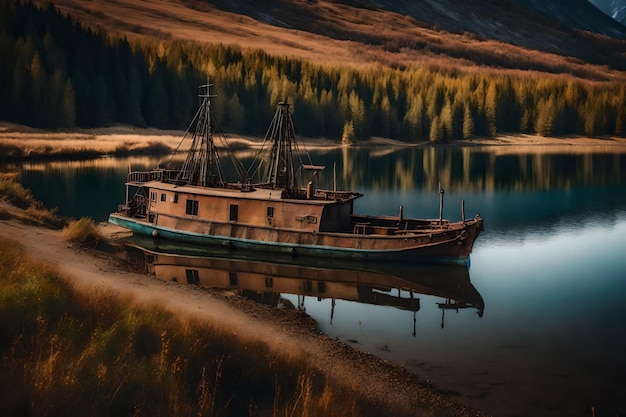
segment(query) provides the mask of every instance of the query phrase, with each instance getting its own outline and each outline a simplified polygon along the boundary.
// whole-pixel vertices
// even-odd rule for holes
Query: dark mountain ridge
[[[323,1],[275,0],[270,5],[251,2],[246,0],[209,0],[211,5],[233,13],[246,15],[264,23],[285,28],[301,30],[337,39],[353,40],[370,44],[384,44],[388,42],[379,31],[370,28],[336,24],[341,19],[373,12],[391,12],[389,29],[393,32],[393,14],[414,19],[414,25],[442,30],[457,34],[469,35],[481,40],[494,40],[530,49],[578,58],[585,62],[626,70],[626,28],[602,12],[587,0],[369,0],[345,0]],[[345,16],[330,16],[328,2],[340,9]]]
[[[621,24],[612,19],[599,9],[593,4],[587,0],[509,0],[521,7],[548,16],[557,20],[568,26],[579,29],[620,39],[624,39],[626,28]]]
[[[565,28],[574,28],[619,39],[626,39],[626,28],[608,17],[587,0],[471,0],[460,2],[453,0],[378,0],[372,2],[380,7],[397,12],[407,14],[413,17],[452,31],[462,30],[481,34],[489,38],[504,40],[506,29],[526,35],[533,35],[527,30],[548,24],[560,23]],[[499,23],[501,19],[512,23],[504,28]],[[431,15],[424,13],[427,8],[438,12]],[[516,38],[510,38],[514,43]],[[515,21],[510,18],[520,19]]]
[[[606,14],[615,20],[623,25],[626,25],[626,0],[588,0]]]

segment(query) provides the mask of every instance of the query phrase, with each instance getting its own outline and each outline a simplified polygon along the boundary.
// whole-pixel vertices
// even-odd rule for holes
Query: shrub
[[[84,217],[78,220],[71,220],[63,230],[63,235],[65,239],[71,241],[82,244],[93,244],[97,245],[103,238],[102,234],[100,233],[92,219]]]
[[[365,403],[361,409],[361,398],[316,376],[305,362],[272,355],[264,344],[243,341],[224,328],[195,320],[183,321],[173,313],[154,306],[143,308],[118,295],[77,292],[49,267],[30,260],[23,246],[14,241],[0,238],[0,389],[0,403],[4,406],[1,415],[87,415],[98,417],[125,415],[220,416],[270,415],[277,416],[299,415],[312,417],[328,415],[345,416],[366,416],[362,409],[375,409]]]
[[[43,208],[40,204],[36,204],[36,205],[29,207],[25,210],[26,219],[23,220],[41,225],[47,225],[55,227],[59,227],[63,225],[63,220],[58,218],[55,214],[56,209],[50,210]]]
[[[19,182],[15,181],[15,177],[3,176],[0,179],[0,194],[6,197],[7,201],[19,208],[25,209],[33,205],[35,201],[30,190],[25,189]]]

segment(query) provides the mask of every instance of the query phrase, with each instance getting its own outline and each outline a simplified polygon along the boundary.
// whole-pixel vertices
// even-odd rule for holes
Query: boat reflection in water
[[[442,328],[445,310],[474,308],[481,318],[484,310],[484,301],[470,281],[468,268],[464,266],[440,265],[416,265],[369,263],[361,265],[330,260],[321,264],[319,260],[309,263],[304,259],[282,258],[274,256],[272,261],[256,258],[244,257],[229,248],[207,252],[207,248],[196,248],[189,246],[172,245],[159,241],[134,237],[128,244],[128,253],[136,263],[144,263],[148,273],[166,281],[195,285],[205,288],[230,290],[255,301],[277,307],[291,307],[303,309],[305,297],[316,297],[320,300],[325,299],[338,300],[350,301],[371,305],[392,307],[416,313],[420,308],[419,294],[441,297],[443,301],[436,304],[442,311]],[[282,296],[287,294],[298,296],[298,307]],[[331,321],[334,314],[331,310]]]

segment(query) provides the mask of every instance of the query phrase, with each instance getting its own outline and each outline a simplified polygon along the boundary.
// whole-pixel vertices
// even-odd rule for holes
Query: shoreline
[[[86,129],[74,129],[66,131],[47,131],[0,121],[0,160],[6,161],[60,159],[88,159],[109,156],[162,155],[185,151],[185,147],[178,149],[185,131],[134,128],[126,126]],[[603,138],[592,138],[575,136],[558,138],[521,134],[504,134],[491,138],[475,138],[448,143],[414,142],[404,142],[387,138],[375,137],[348,145],[343,144],[338,140],[323,138],[302,138],[301,141],[306,149],[338,149],[346,147],[458,147],[484,148],[500,153],[512,151],[526,153],[560,151],[584,153],[593,150],[605,152],[624,152],[626,148],[626,138],[611,137]],[[260,147],[264,138],[232,135],[228,137],[234,149],[252,149]]]
[[[119,241],[130,233],[126,230],[104,222],[96,225],[104,237],[104,249],[92,248],[66,241],[61,230],[25,223],[23,210],[15,207],[0,198],[0,207],[11,215],[0,218],[0,236],[15,240],[23,245],[32,259],[46,264],[55,270],[80,293],[112,293],[141,305],[162,307],[183,318],[192,318],[221,325],[242,341],[263,342],[275,354],[304,360],[321,374],[381,406],[379,415],[433,415],[454,417],[469,416],[484,417],[485,413],[468,407],[445,394],[445,389],[436,387],[402,367],[358,350],[321,332],[313,320],[299,310],[286,308],[269,308],[230,291],[206,289],[162,280],[131,266]]]

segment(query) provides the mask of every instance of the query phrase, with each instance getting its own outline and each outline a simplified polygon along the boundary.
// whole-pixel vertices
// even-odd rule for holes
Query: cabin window
[[[186,214],[195,215],[199,214],[198,213],[198,201],[196,200],[187,200],[186,203]]]
[[[325,293],[326,291],[326,283],[321,281],[319,282],[317,282],[317,288],[319,293]]]
[[[229,217],[230,221],[237,221],[238,219],[238,205],[230,205],[230,212]]]
[[[238,282],[237,272],[229,272],[229,280],[230,286],[237,286]]]
[[[195,285],[199,284],[199,271],[195,269],[186,269],[186,273],[187,283],[190,284],[195,284]]]
[[[175,194],[170,197],[170,202],[177,204],[178,202],[178,194]]]
[[[157,193],[151,191],[150,194],[150,200],[152,201],[156,201],[156,197]]]
[[[267,207],[267,217],[268,217],[272,218],[274,215],[274,207]]]
[[[166,202],[167,200],[167,195],[164,193],[162,193],[161,196],[161,200],[162,202]]]
[[[265,287],[268,288],[272,288],[273,286],[273,278],[271,277],[265,277]]]
[[[308,293],[313,291],[313,285],[312,281],[311,281],[305,280],[307,281],[303,281],[303,291]]]

